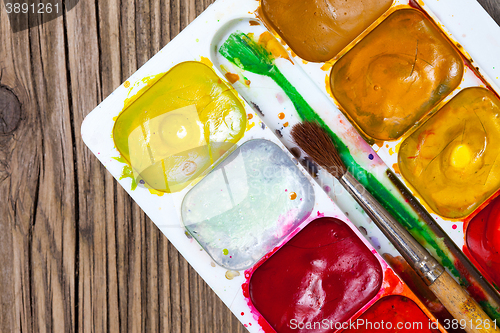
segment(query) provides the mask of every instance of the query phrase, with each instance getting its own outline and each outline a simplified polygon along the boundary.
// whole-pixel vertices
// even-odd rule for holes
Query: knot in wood
[[[9,134],[16,130],[18,126],[21,119],[21,104],[19,100],[15,94],[8,88],[0,85],[0,135]]]

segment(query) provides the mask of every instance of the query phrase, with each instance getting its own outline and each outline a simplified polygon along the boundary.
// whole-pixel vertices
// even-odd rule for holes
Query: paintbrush
[[[294,126],[291,131],[292,137],[296,144],[318,164],[337,179],[365,211],[406,260],[420,276],[446,308],[460,323],[466,322],[466,332],[500,332],[496,325],[488,316],[474,299],[465,291],[461,287],[429,253],[424,247],[420,245],[400,223],[393,217],[384,208],[347,169],[340,156],[329,134],[317,122],[304,122]]]
[[[426,233],[422,240],[426,247],[435,251],[437,255],[441,257],[441,263],[451,270],[450,272],[460,279],[464,285],[470,285],[475,292],[475,296],[488,314],[495,319],[500,320],[500,296],[492,285],[482,277],[479,272],[445,232],[437,225],[432,217],[395,175],[387,168],[386,173],[389,179],[406,200],[404,204],[397,199],[391,191],[383,187],[377,177],[370,177],[370,173],[350,157],[349,150],[335,133],[330,130],[321,118],[295,88],[280,71],[277,67],[271,52],[256,42],[250,36],[238,31],[229,36],[219,50],[220,54],[241,69],[252,73],[269,77],[281,87],[293,104],[301,121],[318,122],[325,129],[339,149],[340,155],[343,159],[344,163],[350,167],[352,172],[364,179],[363,185],[379,200],[386,203],[395,202],[387,209],[413,234]],[[402,209],[411,209],[418,217]],[[460,271],[457,267],[461,267]]]

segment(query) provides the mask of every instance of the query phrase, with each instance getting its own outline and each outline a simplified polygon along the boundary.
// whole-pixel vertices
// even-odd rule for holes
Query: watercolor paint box
[[[278,274],[287,268],[287,256],[306,257],[313,255],[293,252],[297,247],[308,248],[307,244],[325,227],[337,235],[353,233],[358,242],[346,247],[362,252],[375,271],[380,270],[380,281],[371,281],[373,287],[354,305],[340,314],[331,311],[334,321],[369,317],[393,304],[407,304],[403,312],[415,306],[421,309],[423,318],[434,319],[432,315],[378,254],[399,255],[345,192],[341,191],[331,177],[308,162],[290,140],[289,129],[301,120],[296,108],[313,109],[351,151],[353,161],[376,176],[383,188],[394,186],[385,178],[386,163],[395,171],[402,141],[425,125],[425,121],[461,90],[471,86],[496,87],[486,74],[495,75],[491,70],[482,71],[463,62],[463,77],[453,77],[459,83],[427,113],[408,122],[400,139],[384,142],[363,133],[366,141],[356,133],[361,117],[354,119],[336,98],[330,84],[332,71],[358,47],[392,15],[413,6],[420,6],[425,19],[432,23],[430,27],[423,24],[423,29],[433,29],[432,20],[438,24],[435,38],[440,38],[445,52],[462,54],[455,58],[452,67],[471,57],[464,50],[471,52],[484,48],[480,39],[457,38],[463,47],[458,47],[449,31],[466,22],[472,12],[485,15],[477,3],[462,1],[453,5],[431,1],[415,4],[401,1],[375,6],[372,22],[363,22],[366,26],[354,27],[354,37],[328,46],[331,50],[316,59],[310,50],[300,53],[300,40],[274,33],[286,31],[286,23],[265,24],[260,20],[266,13],[257,0],[240,1],[218,0],[95,109],[85,120],[81,130],[85,143],[159,228],[250,331],[272,331],[268,324],[278,327],[277,318],[265,305],[268,299],[262,296],[275,291],[274,299],[286,299],[286,292],[268,283],[269,277],[284,278]],[[231,61],[231,37],[250,38],[272,55],[272,63],[260,62],[278,70],[280,74],[260,75],[241,68],[242,64]],[[463,221],[454,219],[452,223],[434,213],[433,216],[459,247],[464,246]],[[425,42],[415,46],[414,54],[390,60],[403,66],[411,63],[410,78],[418,74],[418,52],[425,52]],[[500,50],[499,28],[493,22],[487,35],[497,43],[492,52]],[[349,281],[344,268],[328,277],[339,283]],[[494,52],[489,59],[484,51],[474,56],[482,64],[495,64]],[[305,262],[303,268],[287,279],[295,282],[310,266]],[[335,266],[335,258],[324,258],[315,252],[320,262]],[[312,309],[328,299],[324,298],[307,303]],[[342,295],[343,300],[361,291],[356,288]],[[316,177],[312,179],[298,161],[304,163]],[[390,78],[395,75],[384,74],[382,58],[378,74]],[[378,276],[365,271],[358,279]],[[319,63],[309,62],[299,57],[299,53]],[[307,288],[302,288],[304,298],[310,297]],[[401,313],[393,313],[395,319],[405,316]],[[366,29],[358,38],[355,31]],[[439,35],[444,32],[452,42]],[[303,321],[315,319],[312,314]]]

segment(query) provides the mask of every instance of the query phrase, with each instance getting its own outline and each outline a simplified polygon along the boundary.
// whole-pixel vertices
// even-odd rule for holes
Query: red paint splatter
[[[453,230],[456,230],[458,227],[455,223],[452,227]]]
[[[244,312],[241,312],[241,316],[244,316]]]

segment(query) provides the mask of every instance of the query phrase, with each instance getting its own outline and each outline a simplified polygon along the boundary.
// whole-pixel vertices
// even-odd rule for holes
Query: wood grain
[[[5,10],[0,10],[0,332],[245,332],[244,328],[225,306],[85,147],[80,136],[80,126],[86,115],[135,71],[174,37],[210,4],[212,0],[80,0],[76,6],[62,16],[43,25],[16,33],[12,33]],[[481,4],[500,22],[500,0],[480,0]]]

